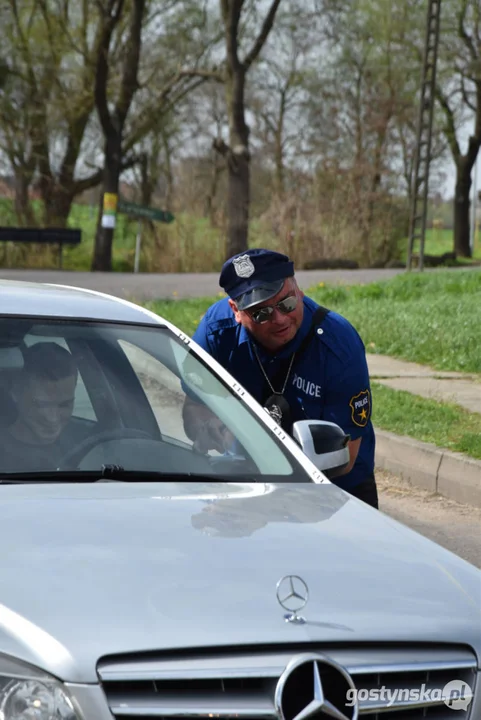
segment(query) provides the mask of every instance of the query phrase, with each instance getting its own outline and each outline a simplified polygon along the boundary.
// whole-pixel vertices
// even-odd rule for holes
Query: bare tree
[[[442,6],[442,22],[439,81],[436,90],[436,96],[444,115],[444,131],[456,168],[456,177],[454,201],[454,250],[457,256],[471,257],[470,238],[470,200],[471,176],[481,144],[481,6],[478,0],[446,0]],[[470,123],[471,128],[465,153],[461,147],[461,133]]]
[[[117,194],[122,161],[130,151],[135,161],[137,146],[147,135],[160,126],[164,117],[195,88],[208,80],[216,77],[216,71],[207,69],[209,48],[215,41],[217,33],[210,28],[207,9],[194,0],[164,2],[160,0],[131,0],[130,21],[125,31],[126,40],[123,52],[123,67],[118,82],[117,100],[113,110],[109,109],[107,88],[109,77],[109,68],[113,72],[116,68],[109,65],[109,51],[114,32],[121,20],[125,0],[109,0],[104,16],[104,31],[101,44],[105,51],[99,56],[96,79],[96,105],[105,137],[105,162],[103,178],[103,191]],[[99,217],[92,270],[110,270],[113,228],[103,228]],[[142,16],[145,20],[145,31],[142,35]],[[144,46],[141,57],[141,41]]]
[[[262,22],[260,30],[248,51],[241,58],[242,32],[242,15],[246,8],[246,0],[220,0],[221,16],[223,21],[225,40],[224,83],[229,126],[229,144],[219,137],[214,142],[214,147],[227,160],[228,174],[228,224],[227,255],[231,256],[247,248],[250,194],[250,171],[249,128],[246,121],[245,92],[248,71],[257,60],[265,44],[274,24],[276,13],[282,0],[272,0],[270,7]]]
[[[221,138],[228,124],[223,85],[210,82],[206,84],[190,95],[186,102],[183,112],[183,124],[186,129],[186,138],[189,151],[193,151],[200,160],[196,165],[196,179],[198,186],[197,200],[200,200],[203,215],[209,219],[212,226],[217,226],[217,216],[220,204],[224,205],[225,197],[223,191],[221,196],[220,190],[224,190],[224,185],[221,181],[226,169],[225,158],[212,147],[212,137]]]
[[[100,38],[95,80],[95,103],[104,135],[105,146],[104,151],[103,192],[117,195],[122,167],[122,142],[125,123],[137,86],[141,44],[142,24],[146,0],[132,0],[128,25],[123,65],[118,93],[113,109],[109,108],[108,90],[109,72],[109,53],[114,33],[120,22],[124,8],[124,0],[107,0],[106,4],[102,5],[102,28]],[[111,271],[113,227],[101,224],[103,216],[100,212],[96,235],[92,271]]]
[[[409,194],[413,143],[415,137],[416,103],[419,91],[425,10],[420,0],[410,0],[405,3],[386,3],[375,0],[361,4],[354,0],[322,0],[325,17],[324,38],[327,45],[318,75],[314,77],[310,90],[310,127],[311,151],[319,167],[324,167],[329,177],[337,174],[340,187],[344,188],[350,214],[357,219],[359,254],[364,263],[378,262],[380,247],[385,261],[388,248],[387,240],[380,243],[377,228],[383,227],[381,234],[387,239],[386,226],[387,209],[392,208],[396,224],[393,237],[407,229],[407,202],[401,202],[399,194]]]
[[[0,123],[3,137],[2,148],[8,157],[15,176],[15,207],[18,221],[23,224],[34,224],[35,216],[29,200],[29,189],[34,178],[40,160],[47,151],[45,138],[47,123],[47,106],[53,92],[57,67],[38,60],[43,60],[46,48],[42,41],[35,12],[36,8],[34,3],[28,3],[20,9],[16,0],[8,0],[8,4],[3,9],[2,18],[6,57],[5,81],[0,104]]]
[[[174,198],[174,157],[185,141],[186,133],[184,129],[183,116],[177,107],[170,114],[160,115],[157,125],[136,147],[140,158],[140,162],[134,174],[137,180],[137,185],[140,190],[140,202],[148,207],[154,200],[155,196],[162,197],[162,208],[168,211],[172,210]]]
[[[302,151],[304,133],[307,125],[305,107],[309,97],[308,82],[309,78],[319,65],[319,20],[308,1],[304,0],[299,4],[290,1],[279,14],[272,36],[271,48],[258,63],[248,95],[249,109],[253,112],[256,122],[253,141],[259,146],[259,151],[274,166],[274,192],[281,200],[286,190],[287,164],[295,162],[296,158]]]
[[[99,169],[79,179],[77,170],[86,132],[95,107],[94,87],[95,83],[95,69],[103,49],[101,43],[104,26],[99,4],[87,1],[80,3],[69,0],[38,0],[44,26],[50,66],[57,68],[54,78],[55,86],[49,110],[50,122],[45,128],[45,150],[39,158],[37,185],[44,203],[44,224],[49,225],[65,226],[74,198],[86,190],[98,186],[102,179],[102,173]],[[57,143],[55,134],[48,129],[53,126],[61,129]]]
[[[74,198],[80,193],[99,184],[102,178],[100,169],[79,179],[77,169],[87,128],[92,117],[94,106],[94,74],[102,26],[95,3],[86,1],[78,3],[68,0],[37,0],[24,4],[20,11],[16,0],[8,0],[5,15],[10,50],[9,85],[0,104],[0,125],[3,130],[4,146],[16,176],[16,204],[19,218],[31,224],[42,222],[46,226],[65,226]],[[42,218],[34,218],[28,198],[30,186],[37,191],[43,201]]]
[[[30,99],[25,85],[17,80],[15,90],[11,86],[11,77],[5,84],[5,94],[0,105],[1,147],[9,161],[15,183],[14,192],[14,204],[17,221],[19,225],[31,226],[35,224],[35,214],[30,199],[29,192],[34,176],[37,165],[37,157],[35,151],[37,144],[35,131],[32,125],[35,121],[30,108]]]

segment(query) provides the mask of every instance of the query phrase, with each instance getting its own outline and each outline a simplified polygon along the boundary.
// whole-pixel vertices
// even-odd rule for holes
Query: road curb
[[[421,442],[409,437],[399,436],[389,432],[376,429],[376,467],[387,470],[401,477],[416,486],[459,502],[481,508],[481,462],[464,455],[439,448],[432,444]]]

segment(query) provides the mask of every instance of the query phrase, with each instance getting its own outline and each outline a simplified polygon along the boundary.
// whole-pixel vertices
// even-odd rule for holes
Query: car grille
[[[104,659],[98,666],[98,672],[112,715],[120,720],[139,720],[196,718],[200,720],[224,720],[236,718],[240,720],[274,720],[277,716],[274,699],[277,682],[289,661],[298,654],[319,653],[342,666],[350,674],[357,689],[377,689],[379,697],[360,697],[359,716],[374,720],[469,720],[473,702],[466,709],[453,712],[439,696],[445,685],[454,680],[466,682],[474,696],[476,676],[476,658],[467,649],[439,646],[429,648],[401,646],[397,648],[363,647],[346,649],[336,646],[305,646],[262,652],[229,652],[138,656]],[[408,691],[424,688],[431,696],[414,697]]]

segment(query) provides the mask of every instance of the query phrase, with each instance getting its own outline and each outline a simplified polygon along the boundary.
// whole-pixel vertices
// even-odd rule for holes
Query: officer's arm
[[[339,425],[351,438],[349,444],[350,462],[342,474],[348,474],[352,469],[358,456],[363,436],[369,429],[372,408],[370,384],[367,363],[363,347],[359,341],[359,346],[354,348],[351,360],[342,367],[333,367],[330,376],[326,378],[325,389],[325,400],[323,418]]]
[[[357,458],[360,447],[362,440],[361,436],[355,440],[350,440],[348,444],[350,459],[349,465],[347,467],[340,475],[346,474],[351,471]]]

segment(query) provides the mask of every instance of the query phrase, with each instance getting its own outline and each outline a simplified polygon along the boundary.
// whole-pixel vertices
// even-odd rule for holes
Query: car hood
[[[76,682],[96,682],[96,663],[104,655],[186,647],[231,646],[260,643],[413,641],[467,643],[481,656],[480,618],[480,572],[464,561],[331,485],[255,485],[216,483],[99,483],[8,486],[0,487],[0,651],[39,666],[65,680]],[[297,574],[308,584],[309,601],[302,611],[306,624],[287,623],[275,593],[280,577]]]

